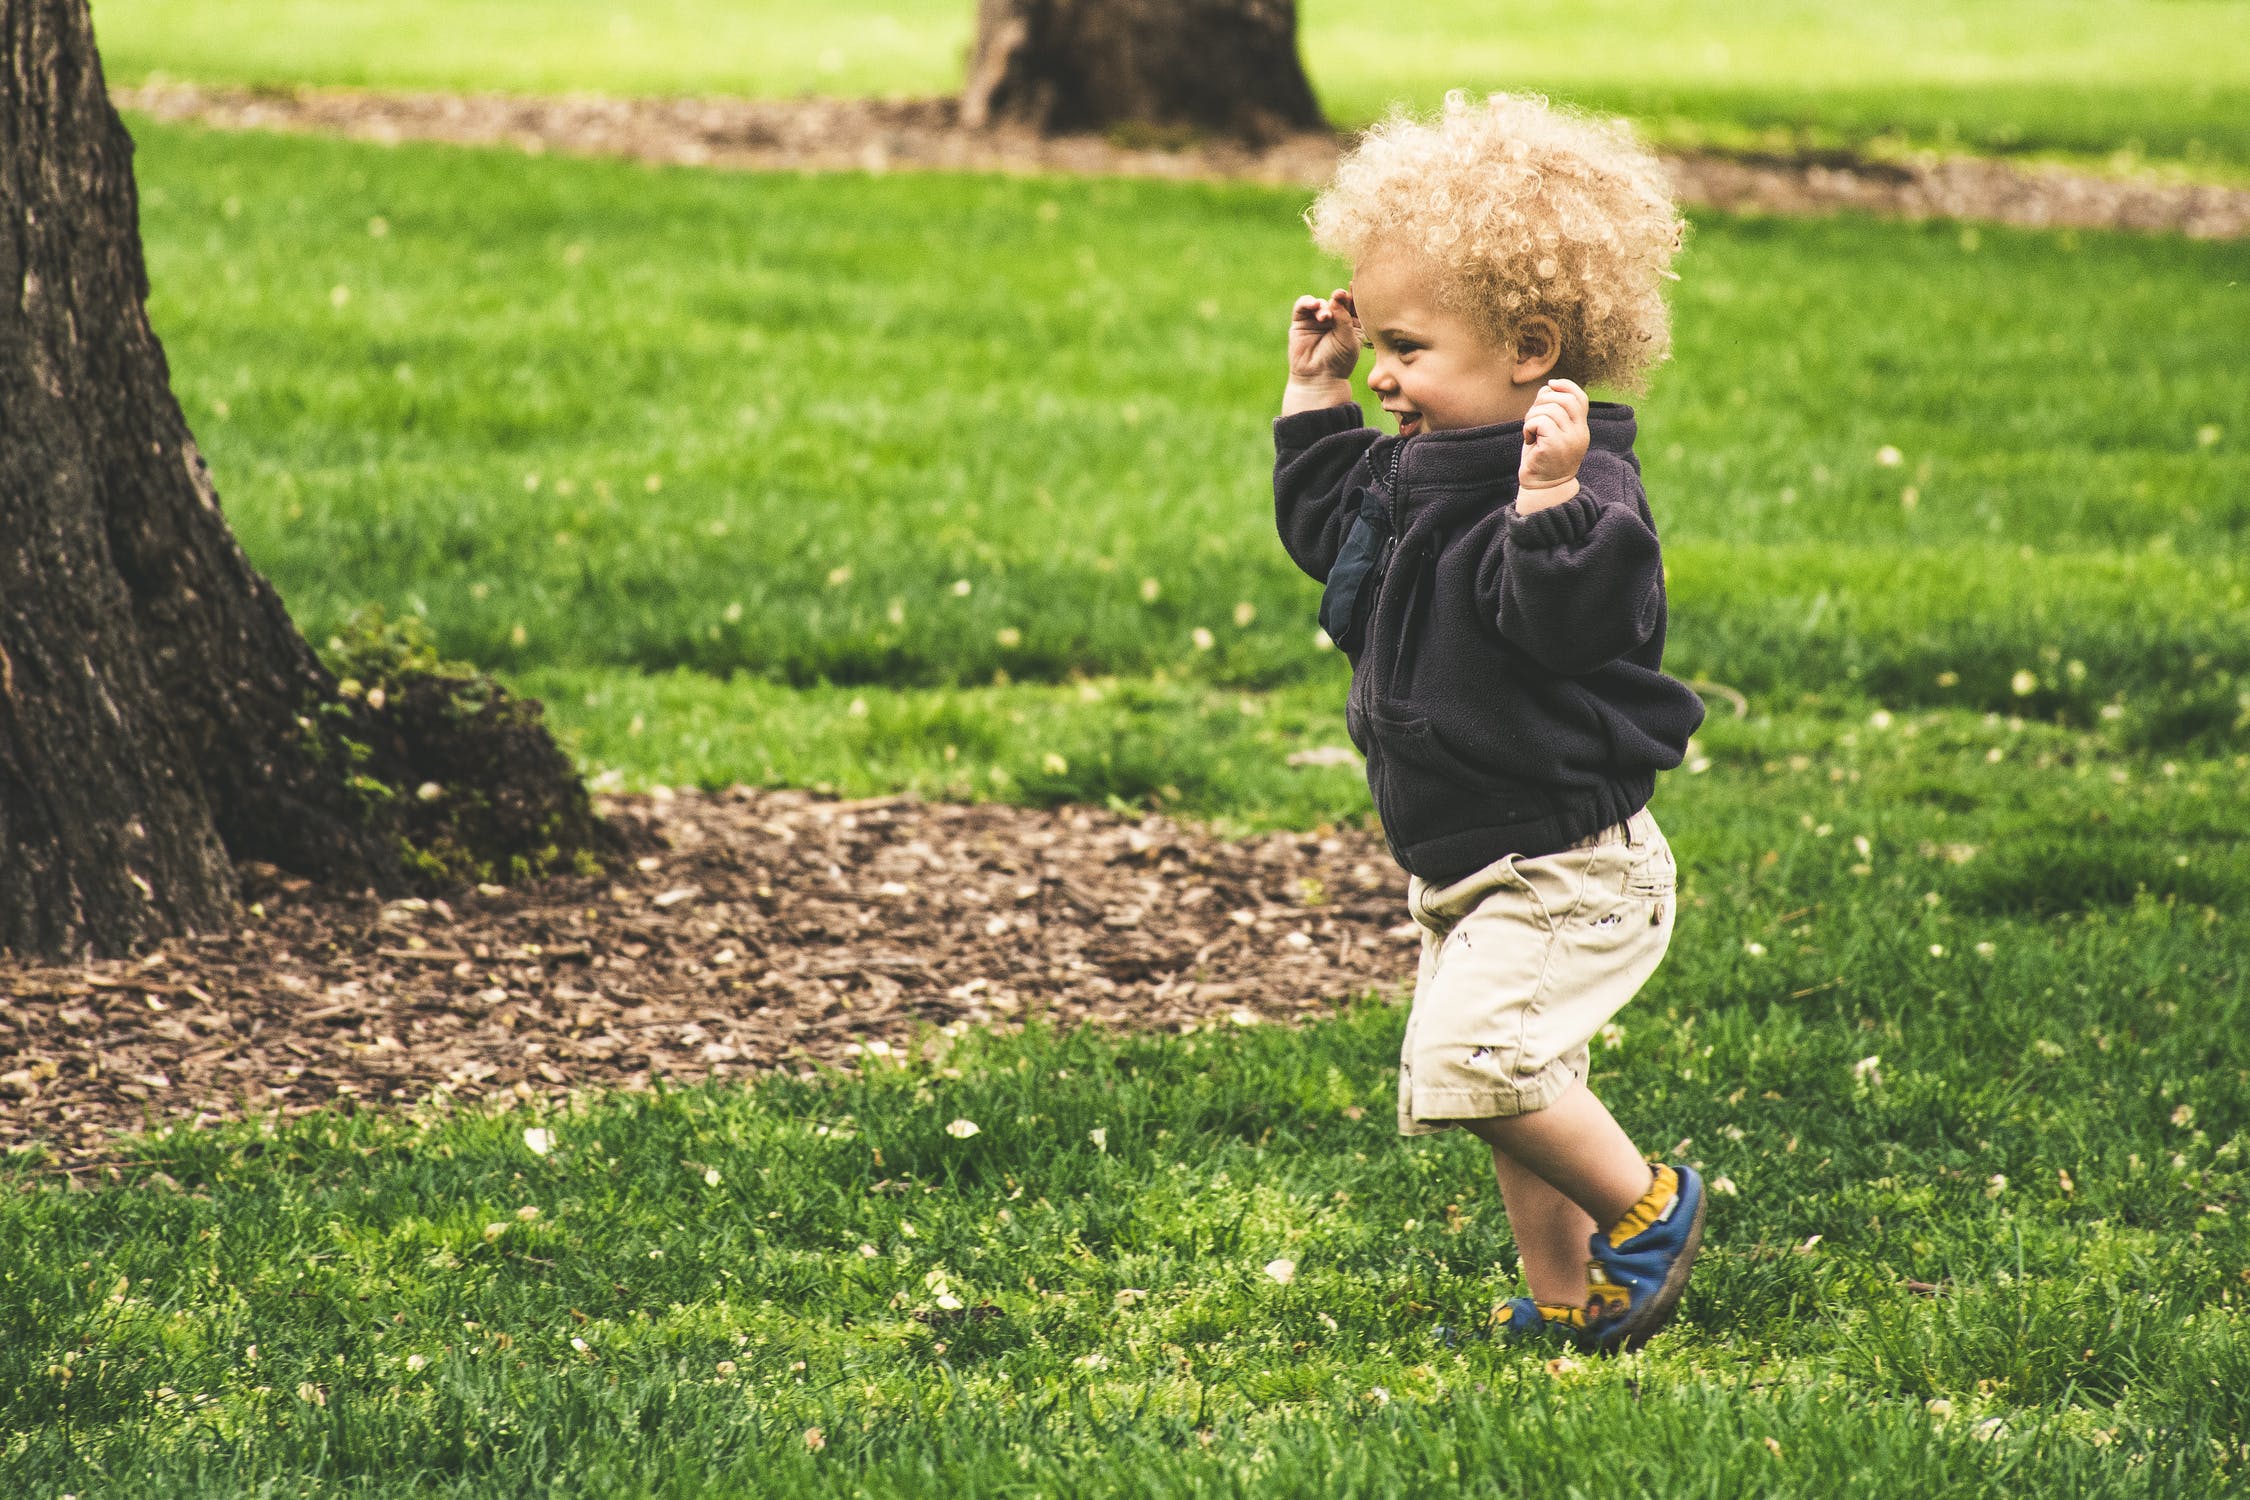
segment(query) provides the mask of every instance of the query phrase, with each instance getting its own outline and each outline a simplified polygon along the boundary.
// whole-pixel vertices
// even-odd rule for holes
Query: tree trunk
[[[85,0],[0,0],[0,511],[0,951],[123,954],[162,936],[226,925],[234,914],[233,861],[260,860],[324,881],[398,888],[407,878],[409,798],[418,750],[393,717],[344,696],[236,543],[170,386],[164,354],[149,324],[129,137],[107,98]]]
[[[974,128],[1003,123],[1026,125],[1047,134],[1138,126],[1157,134],[1210,135],[1261,143],[1286,134],[1327,128],[1297,51],[1295,0],[980,0],[977,36],[962,101],[963,122]]]

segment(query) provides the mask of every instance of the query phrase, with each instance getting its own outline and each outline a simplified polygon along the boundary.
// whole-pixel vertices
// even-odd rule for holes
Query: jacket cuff
[[[1356,402],[1347,402],[1335,406],[1315,409],[1277,418],[1274,423],[1274,434],[1277,448],[1286,449],[1308,447],[1322,438],[1366,426],[1362,410]]]
[[[1559,504],[1526,514],[1519,509],[1511,509],[1508,531],[1510,543],[1538,549],[1547,549],[1583,541],[1594,528],[1603,507],[1584,488],[1571,498]]]

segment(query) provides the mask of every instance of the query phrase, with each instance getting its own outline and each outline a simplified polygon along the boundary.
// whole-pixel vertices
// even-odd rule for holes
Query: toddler
[[[1350,287],[1294,304],[1275,472],[1277,523],[1290,556],[1325,587],[1319,619],[1353,667],[1345,717],[1422,936],[1419,972],[1401,1054],[1397,1126],[1410,1136],[1461,1126],[1487,1142],[1530,1292],[1500,1310],[1509,1336],[1553,1334],[1589,1350],[1635,1349],[1671,1319],[1701,1239],[1705,1200],[1693,1169],[1647,1161],[1587,1086],[1588,1042],[1652,974],[1668,947],[1676,910],[1674,859],[1647,805],[1657,772],[1677,766],[1704,710],[1695,693],[1660,670],[1667,612],[1658,540],[1639,476],[1632,409],[1587,398],[1588,384],[1632,388],[1669,350],[1662,290],[1682,229],[1656,162],[1625,131],[1505,94],[1476,103],[1455,92],[1434,121],[1397,117],[1369,132],[1307,214],[1317,243],[1353,265]],[[1394,437],[1365,426],[1348,383],[1364,343],[1374,354],[1367,386],[1398,426]]]

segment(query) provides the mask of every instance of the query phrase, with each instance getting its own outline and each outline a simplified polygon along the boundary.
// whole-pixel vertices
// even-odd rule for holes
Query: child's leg
[[[1588,1215],[1542,1179],[1494,1145],[1491,1155],[1503,1202],[1520,1257],[1527,1292],[1542,1304],[1582,1306],[1587,1296],[1587,1240],[1596,1227]]]
[[[1587,1238],[1597,1227],[1616,1223],[1649,1191],[1650,1166],[1599,1100],[1581,1083],[1572,1083],[1546,1109],[1462,1123],[1492,1147],[1495,1169],[1532,1296],[1542,1301],[1575,1304],[1584,1300]]]

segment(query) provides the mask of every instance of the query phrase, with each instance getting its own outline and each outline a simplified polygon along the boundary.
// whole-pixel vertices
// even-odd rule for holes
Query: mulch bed
[[[567,1095],[571,1090],[850,1063],[871,1044],[909,1047],[920,1027],[1015,1026],[1034,1016],[1120,1028],[1172,1030],[1314,1016],[1359,993],[1409,982],[1417,952],[1398,874],[1376,836],[1360,830],[1229,840],[1193,826],[1088,810],[930,804],[899,797],[851,802],[739,788],[601,800],[602,810],[650,851],[618,877],[467,891],[447,900],[382,901],[321,891],[262,866],[248,869],[244,899],[259,905],[241,930],[174,941],[139,959],[35,968],[0,959],[0,1148],[42,1139],[63,1166],[100,1159],[116,1131],[266,1113],[300,1114],[341,1100],[387,1103]]]
[[[1312,184],[1330,175],[1341,141],[1329,134],[1294,136],[1257,151],[1223,143],[1151,150],[1093,134],[1052,138],[1021,130],[965,128],[952,99],[800,99],[547,97],[312,89],[259,90],[154,82],[112,92],[120,107],[210,127],[323,132],[386,143],[429,140],[730,168],[829,170],[947,169],[1215,177]],[[2250,190],[1925,152],[1875,161],[1839,153],[1799,156],[1686,153],[1667,158],[1682,201],[1742,212],[1817,214],[1848,210],[1905,218],[1962,218],[2041,227],[2108,228],[2225,240],[2250,235]]]

